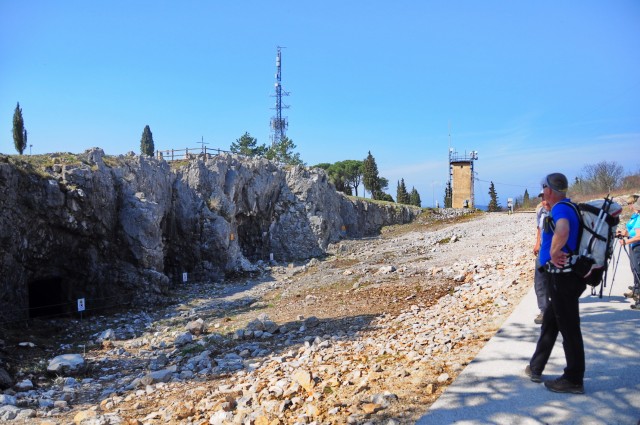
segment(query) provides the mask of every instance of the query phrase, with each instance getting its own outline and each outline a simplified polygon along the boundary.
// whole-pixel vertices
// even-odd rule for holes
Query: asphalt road
[[[611,283],[616,259],[614,256],[609,278],[602,297],[592,296],[588,286],[581,299],[581,319],[586,358],[585,395],[559,394],[548,391],[543,384],[531,382],[523,373],[534,350],[539,333],[539,326],[532,321],[537,313],[535,294],[532,288],[496,334],[417,423],[421,425],[434,424],[520,424],[524,425],[541,424],[611,425],[616,424],[640,425],[640,311],[630,309],[631,301],[622,295],[633,282],[627,255],[621,250],[615,278]],[[553,379],[561,375],[565,364],[560,335],[542,379]]]

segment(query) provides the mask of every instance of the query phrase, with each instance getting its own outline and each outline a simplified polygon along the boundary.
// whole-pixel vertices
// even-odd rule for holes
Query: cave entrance
[[[263,260],[269,257],[269,244],[268,233],[263,231],[263,227],[268,229],[268,225],[263,226],[260,220],[256,217],[239,214],[236,218],[238,237],[238,242],[244,256],[251,261]]]
[[[29,300],[29,318],[45,317],[54,316],[66,313],[66,301],[63,296],[62,285],[62,278],[58,277],[50,277],[29,282],[28,288]]]

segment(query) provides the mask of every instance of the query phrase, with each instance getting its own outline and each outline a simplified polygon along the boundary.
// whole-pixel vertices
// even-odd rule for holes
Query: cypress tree
[[[410,198],[408,192],[407,192],[405,183],[403,178],[398,182],[397,187],[397,191],[396,202],[402,204],[410,204]]]
[[[410,201],[409,203],[418,207],[421,207],[421,199],[419,194],[415,187],[412,187],[412,190],[410,194]]]
[[[375,159],[369,150],[367,157],[363,161],[363,173],[362,181],[365,189],[370,191],[372,199],[375,199],[377,192],[380,191],[380,187],[378,171],[377,165]]]
[[[143,155],[154,156],[155,150],[153,138],[149,125],[146,125],[143,131],[140,144],[140,153]]]
[[[498,202],[497,194],[495,188],[494,184],[491,180],[490,185],[489,191],[488,193],[490,197],[490,200],[487,211],[489,212],[493,212],[500,211],[500,208]]]
[[[449,181],[446,186],[445,189],[444,204],[444,208],[451,208],[452,206],[452,191],[451,182]]]
[[[14,112],[13,119],[13,135],[14,145],[17,152],[22,155],[27,145],[27,132],[24,126],[24,122],[22,114],[22,110],[18,102]]]
[[[522,204],[523,208],[529,208],[530,206],[530,197],[526,188],[523,196],[523,200]]]

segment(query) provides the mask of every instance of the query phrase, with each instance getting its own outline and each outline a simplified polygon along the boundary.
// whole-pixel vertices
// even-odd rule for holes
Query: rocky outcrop
[[[94,148],[80,155],[61,154],[39,157],[0,157],[0,282],[2,315],[11,320],[59,313],[53,304],[62,304],[66,310],[75,310],[76,299],[84,298],[88,309],[128,302],[150,303],[163,299],[169,287],[186,273],[205,279],[217,279],[225,274],[254,270],[260,261],[290,261],[323,255],[329,245],[345,237],[359,237],[376,233],[384,225],[408,222],[419,213],[419,209],[354,200],[336,192],[323,171],[296,167],[282,168],[264,159],[226,155],[194,158],[173,169],[166,161],[135,155],[105,157],[102,149]]]

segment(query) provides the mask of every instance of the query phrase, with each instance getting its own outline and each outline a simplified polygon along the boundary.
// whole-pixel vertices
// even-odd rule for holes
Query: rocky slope
[[[203,280],[215,280],[230,274],[255,270],[259,261],[287,261],[324,255],[328,245],[346,237],[358,237],[376,234],[383,225],[408,222],[419,213],[420,209],[370,203],[348,198],[335,191],[322,170],[309,170],[301,167],[283,168],[263,159],[254,159],[228,155],[196,157],[170,166],[167,162],[137,155],[108,157],[97,147],[81,155],[57,154],[38,156],[0,156],[0,323],[32,317],[75,311],[76,299],[84,299],[87,310],[129,302],[136,297],[138,303],[150,304],[164,300],[172,284],[181,281],[184,272]]]
[[[61,320],[45,326],[57,326],[59,337],[37,339],[34,330],[6,341],[7,347],[20,341],[34,344],[20,348],[22,354],[44,359],[43,367],[57,354],[78,354],[86,363],[78,370],[62,370],[57,379],[47,378],[43,371],[23,370],[17,387],[5,391],[0,418],[15,423],[64,424],[345,424],[410,424],[420,416],[492,335],[532,283],[532,214],[485,214],[473,220],[437,226],[420,222],[385,228],[379,237],[344,241],[329,245],[327,259],[263,267],[250,280],[187,283],[174,294],[181,302],[162,310],[132,310],[110,317],[95,317],[88,320]]]

